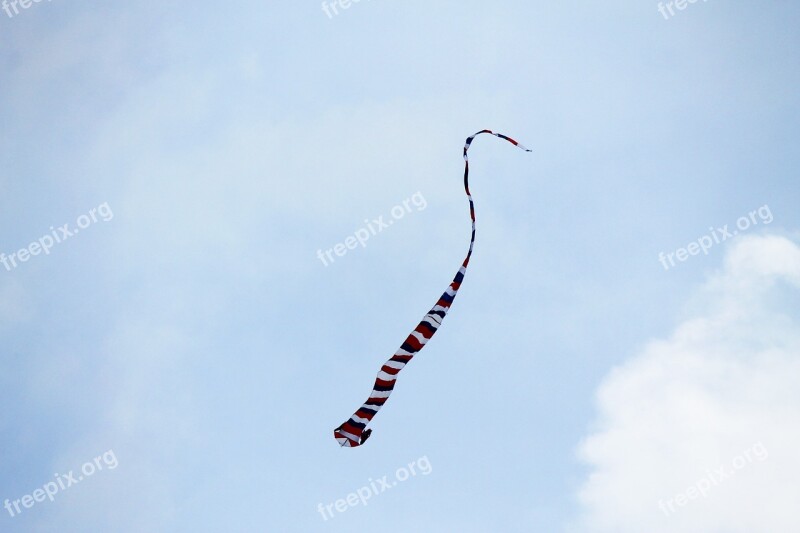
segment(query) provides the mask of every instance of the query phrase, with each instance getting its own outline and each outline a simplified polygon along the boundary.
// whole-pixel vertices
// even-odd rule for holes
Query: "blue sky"
[[[140,3],[130,5],[54,0],[0,16],[0,251],[7,257],[105,204],[112,214],[13,268],[0,267],[1,501],[13,501],[112,449],[119,466],[103,470],[12,517],[0,509],[0,531],[350,531],[379,526],[383,531],[486,532],[796,531],[799,403],[796,398],[800,269],[798,167],[800,7],[788,1],[738,6],[717,0],[695,2],[666,20],[655,2],[441,2],[362,0],[328,18],[318,2]],[[445,289],[467,251],[470,221],[461,183],[463,138],[483,128],[508,134],[534,150],[528,155],[493,137],[479,136],[470,151],[471,187],[477,210],[477,244],[462,290],[437,336],[404,371],[366,446],[340,450],[331,433],[367,396],[376,372]],[[770,452],[711,493],[665,513],[658,506],[760,442]],[[316,256],[418,192],[427,203],[326,267]],[[424,457],[431,468],[326,519],[318,510]],[[658,259],[768,205],[741,233],[665,270]]]

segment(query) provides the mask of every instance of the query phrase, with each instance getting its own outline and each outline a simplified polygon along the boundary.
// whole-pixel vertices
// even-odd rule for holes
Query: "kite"
[[[346,421],[334,430],[334,438],[343,447],[356,447],[364,444],[371,434],[372,430],[366,428],[380,409],[385,404],[393,389],[399,373],[433,336],[441,324],[455,298],[463,280],[472,253],[475,240],[475,216],[473,199],[469,190],[468,177],[469,169],[467,152],[474,138],[478,135],[487,133],[505,140],[527,152],[531,151],[507,136],[487,130],[482,130],[467,138],[463,151],[465,164],[464,177],[464,187],[469,202],[472,230],[468,254],[447,289],[417,326],[408,336],[397,351],[380,369],[377,375],[372,392],[366,402]]]

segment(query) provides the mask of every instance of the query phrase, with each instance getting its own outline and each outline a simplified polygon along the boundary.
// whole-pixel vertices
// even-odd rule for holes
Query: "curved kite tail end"
[[[334,437],[341,447],[356,447],[360,445],[360,443],[353,439],[344,435],[341,431],[337,429],[338,430],[334,430]]]
[[[365,443],[371,434],[372,430],[368,429],[363,430],[359,436],[344,430],[340,427],[334,430],[334,437],[341,447],[357,447]]]

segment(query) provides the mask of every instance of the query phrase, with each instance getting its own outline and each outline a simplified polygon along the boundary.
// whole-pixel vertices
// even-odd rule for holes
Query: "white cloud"
[[[771,236],[743,238],[728,252],[723,270],[710,278],[692,303],[694,316],[678,326],[670,338],[649,343],[642,352],[607,376],[598,393],[599,415],[594,431],[580,446],[580,455],[591,467],[578,495],[583,509],[576,530],[619,533],[632,532],[729,533],[763,531],[779,533],[800,531],[800,517],[795,509],[800,497],[800,394],[800,327],[790,307],[800,285],[800,247],[786,238]],[[718,469],[724,466],[729,477],[719,480]]]

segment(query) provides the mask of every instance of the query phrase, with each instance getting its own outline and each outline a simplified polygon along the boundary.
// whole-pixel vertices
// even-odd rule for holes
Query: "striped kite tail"
[[[342,447],[357,447],[364,443],[370,435],[372,430],[366,428],[380,409],[385,404],[394,388],[398,374],[405,366],[424,346],[433,336],[441,324],[457,294],[469,263],[475,240],[475,214],[473,200],[469,190],[468,176],[469,170],[467,152],[476,135],[487,133],[503,139],[528,152],[531,151],[509,137],[489,130],[481,130],[466,139],[463,154],[465,162],[464,185],[469,202],[472,228],[469,250],[461,266],[447,289],[418,325],[408,336],[397,351],[381,368],[377,375],[373,389],[366,402],[346,421],[334,430],[334,437]]]

